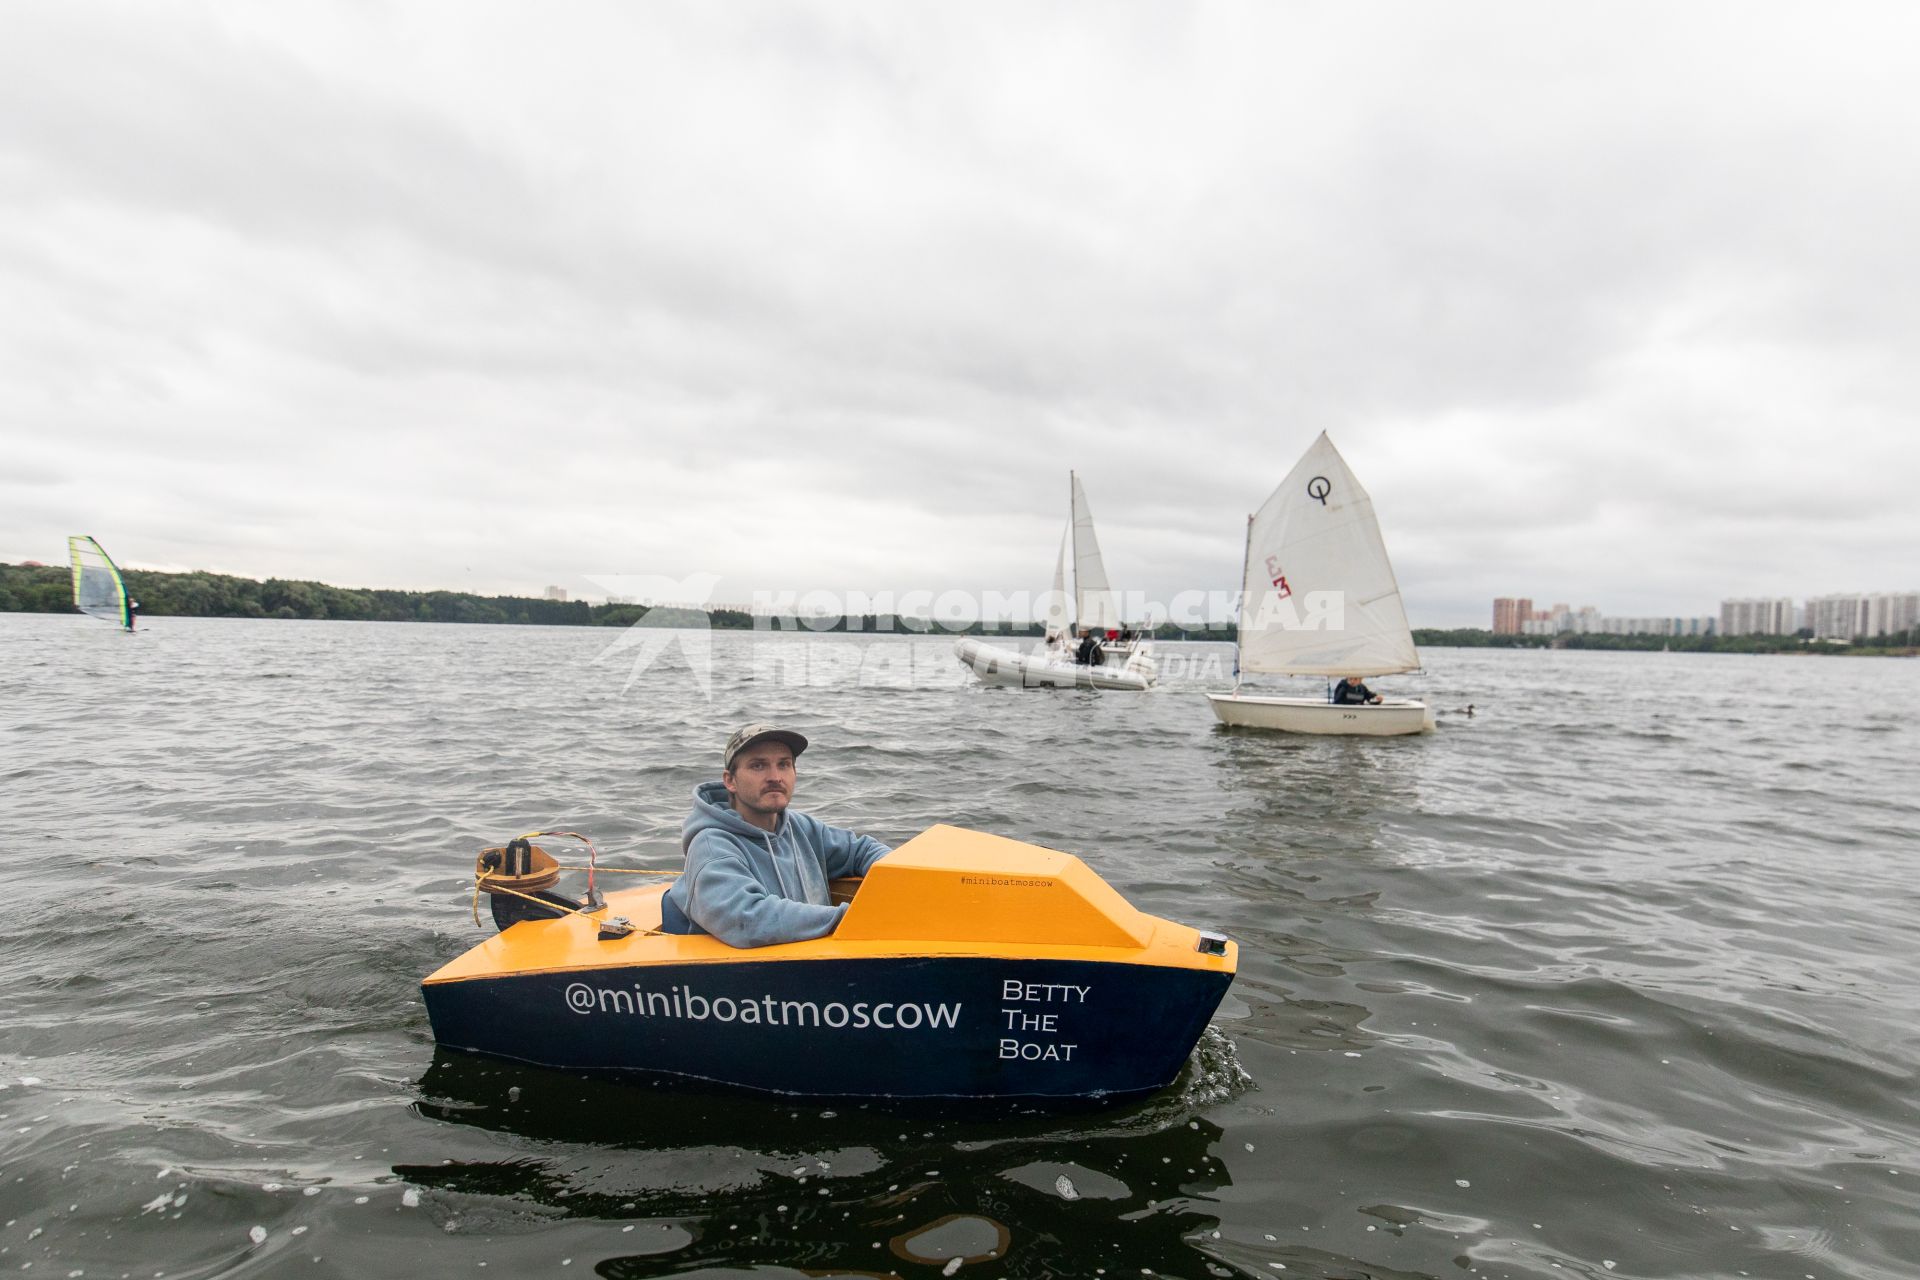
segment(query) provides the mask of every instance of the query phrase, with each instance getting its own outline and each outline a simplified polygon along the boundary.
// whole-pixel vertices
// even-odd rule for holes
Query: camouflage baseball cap
[[[761,723],[753,723],[738,729],[727,741],[723,757],[723,770],[731,771],[734,760],[739,754],[755,744],[770,739],[782,742],[789,746],[796,757],[808,747],[808,740],[798,732]]]

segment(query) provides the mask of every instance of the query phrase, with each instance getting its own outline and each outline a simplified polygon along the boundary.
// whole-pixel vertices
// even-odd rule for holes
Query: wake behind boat
[[[1027,652],[966,637],[955,644],[955,655],[983,684],[1019,688],[1076,688],[1112,691],[1145,691],[1158,679],[1150,641],[1123,626],[1118,599],[1107,577],[1084,490],[1075,474],[1070,472],[1070,528],[1063,535],[1045,615],[1045,647]],[[1069,596],[1066,579],[1070,545],[1073,563],[1073,592]],[[1075,642],[1075,618],[1082,638]]]
[[[1370,498],[1324,431],[1258,512],[1249,517],[1243,576],[1238,648],[1239,672],[1338,678],[1393,674],[1417,669],[1420,663]],[[1226,725],[1307,734],[1393,736],[1431,731],[1435,720],[1426,704],[1406,698],[1343,704],[1334,701],[1333,685],[1324,698],[1247,694],[1238,684],[1232,694],[1208,694],[1215,715]]]
[[[500,933],[426,977],[422,990],[435,1038],[448,1047],[563,1069],[682,1078],[749,1090],[820,1097],[1119,1098],[1151,1093],[1172,1083],[1235,976],[1238,949],[1228,939],[1141,913],[1075,856],[940,824],[880,858],[860,881],[834,881],[834,898],[851,904],[831,936],[746,950],[707,934],[660,933],[663,886],[618,891],[577,902],[550,891],[563,867],[526,837],[480,855],[475,891],[490,892]]]

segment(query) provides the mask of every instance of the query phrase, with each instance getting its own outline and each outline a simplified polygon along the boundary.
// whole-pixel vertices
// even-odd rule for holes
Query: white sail
[[[76,534],[68,539],[74,605],[81,612],[131,629],[133,623],[121,574],[111,559],[92,537]]]
[[[1067,592],[1068,551],[1071,526],[1064,528],[1051,591],[1047,599],[1044,615],[1045,631],[1048,636],[1064,634],[1070,626],[1069,599]]]
[[[1240,668],[1246,672],[1300,675],[1381,675],[1417,669],[1419,660],[1371,501],[1326,434],[1322,433],[1249,524],[1240,625]]]
[[[1119,606],[1107,578],[1084,491],[1075,474],[1070,473],[1075,587],[1075,611],[1079,626],[1100,632],[1121,627]]]

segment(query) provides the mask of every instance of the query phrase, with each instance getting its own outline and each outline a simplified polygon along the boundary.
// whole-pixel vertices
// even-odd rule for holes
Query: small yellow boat
[[[940,824],[878,860],[863,880],[835,882],[836,897],[852,904],[831,937],[743,951],[707,935],[660,933],[661,885],[616,892],[575,911],[566,898],[542,894],[557,915],[538,908],[424,979],[423,993],[435,1035],[444,1046],[557,1068],[679,1078],[756,1091],[819,1097],[1121,1098],[1158,1091],[1178,1075],[1237,970],[1237,947],[1226,938],[1142,913],[1073,855]],[[551,884],[554,861],[538,848],[522,884]]]

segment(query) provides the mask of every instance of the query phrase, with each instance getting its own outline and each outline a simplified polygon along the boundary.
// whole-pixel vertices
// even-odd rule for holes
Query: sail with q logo
[[[1243,674],[1367,678],[1416,670],[1420,662],[1371,499],[1324,432],[1249,521],[1239,629],[1239,671]],[[1433,726],[1429,710],[1417,700],[1391,699],[1339,705],[1332,697],[1284,697],[1249,694],[1237,687],[1232,694],[1208,695],[1219,718],[1230,725],[1322,734],[1393,735],[1420,732]]]

